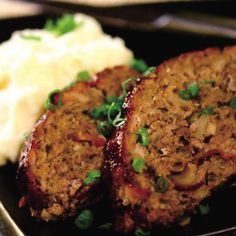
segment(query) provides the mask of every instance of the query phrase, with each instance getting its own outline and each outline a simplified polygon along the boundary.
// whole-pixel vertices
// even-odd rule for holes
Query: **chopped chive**
[[[88,81],[92,78],[91,77],[88,71],[82,71],[78,73],[76,77],[76,81],[79,82],[84,81]]]
[[[93,183],[93,181],[94,183],[96,179],[95,178],[87,177],[86,178],[83,182],[85,185],[89,185]]]
[[[119,104],[120,102],[119,98],[114,96],[106,96],[105,99],[105,103],[110,104],[114,103],[112,102]]]
[[[142,74],[145,76],[147,76],[155,71],[155,67],[150,67]]]
[[[21,38],[25,40],[27,40],[40,41],[41,39],[41,37],[33,35],[20,35]]]
[[[119,99],[121,105],[122,105],[127,95],[126,85],[132,81],[136,81],[138,79],[134,77],[131,77],[129,78],[122,83],[122,87],[123,93],[119,96],[118,100]]]
[[[77,227],[82,230],[86,230],[92,225],[94,218],[94,216],[91,210],[85,209],[87,210],[83,210],[77,217],[74,222]]]
[[[99,229],[103,229],[107,230],[112,228],[112,223],[108,222],[110,223],[106,223],[98,226]]]
[[[54,111],[58,109],[58,108],[62,106],[62,99],[63,95],[61,91],[61,90],[56,89],[49,93],[47,100],[45,102],[44,107],[47,109]]]
[[[149,143],[149,138],[148,134],[147,129],[143,127],[144,128],[139,128],[138,131],[138,141],[142,144],[140,145],[147,146]]]
[[[139,228],[135,230],[135,236],[149,236],[150,235],[150,231],[144,231],[143,229]]]
[[[187,90],[182,90],[178,92],[179,95],[182,99],[187,100],[191,100],[191,97]]]
[[[113,128],[114,127],[118,127],[124,124],[126,120],[122,117],[122,113],[121,111],[125,96],[126,98],[127,92],[126,87],[129,82],[134,81],[137,79],[133,77],[130,77],[122,83],[122,90],[123,92],[121,96],[117,97],[113,96],[109,96],[105,97],[104,102],[105,103],[100,106],[96,107],[91,111],[91,116],[95,119],[101,119],[99,118],[105,119],[97,124],[97,128],[98,132],[107,138],[109,138],[111,132]]]
[[[90,176],[94,178],[101,177],[101,173],[100,170],[93,170],[88,172],[88,176]]]
[[[92,183],[97,180],[97,179],[101,177],[101,171],[99,170],[92,170],[88,172],[87,175],[87,176],[84,181],[83,181],[85,185],[88,185]]]
[[[236,96],[234,96],[231,100],[229,104],[230,107],[234,109],[236,109]]]
[[[196,98],[198,96],[199,92],[199,88],[197,84],[195,83],[191,83],[193,84],[188,85],[187,89],[192,98]]]
[[[213,114],[214,111],[212,106],[208,106],[205,108],[200,112],[197,114],[201,115],[206,114],[204,115],[209,115]]]
[[[103,105],[96,107],[92,110],[91,114],[94,119],[97,119],[103,116],[106,116],[108,113],[110,106],[106,104],[103,104]]]
[[[136,81],[137,79],[135,77],[131,77],[129,78],[123,82],[122,83],[122,87],[123,95],[121,96],[126,97],[127,95],[126,85],[132,81]]]
[[[26,140],[30,137],[30,133],[29,132],[25,132],[23,135],[24,139]]]
[[[196,98],[199,94],[199,86],[195,83],[191,83],[193,84],[188,85],[186,90],[180,90],[178,93],[181,98],[185,100],[190,100]]]
[[[139,157],[135,157],[137,158],[133,158],[132,162],[132,166],[135,171],[139,173],[143,173],[142,172],[145,168],[145,163],[144,159],[143,159]]]
[[[116,116],[120,117],[121,115],[121,110],[120,106],[113,102],[109,107],[107,115],[108,119],[108,121],[112,123],[114,118],[118,117]]]
[[[104,137],[109,138],[110,136],[110,135],[112,128],[112,124],[110,124],[106,119],[105,121],[99,122],[97,126],[97,128],[98,132],[104,136]]]
[[[115,128],[116,126],[116,128],[124,124],[126,120],[125,118],[117,117],[113,120],[113,122],[112,123]]]
[[[203,204],[199,205],[198,209],[200,214],[202,215],[206,215],[209,214],[210,209],[209,206],[210,205],[205,204],[207,205],[201,205]]]
[[[56,35],[60,36],[67,33],[72,31],[76,28],[81,26],[83,23],[82,21],[78,23],[77,21],[76,23],[74,16],[69,14],[66,14],[64,15],[55,21],[51,20],[48,20],[45,25],[44,28],[46,30],[55,34]]]
[[[47,20],[45,25],[44,28],[46,30],[52,32],[54,31],[56,27],[55,24],[53,20],[49,19],[50,20]]]
[[[215,84],[215,80],[202,80],[198,82],[199,87],[201,87],[207,84],[211,84],[211,85]]]
[[[131,67],[136,70],[142,73],[146,71],[148,68],[148,67],[145,61],[141,59],[139,59],[133,58],[131,61]]]
[[[87,175],[87,176],[83,182],[85,185],[88,185],[92,183],[97,180],[100,176],[102,174],[95,176],[97,175],[92,175],[90,171]]]
[[[169,184],[166,178],[165,178],[161,176],[159,177],[158,178],[156,184],[156,191],[160,193],[163,193],[167,191],[169,186]]]
[[[74,30],[77,26],[77,24],[75,20],[73,15],[65,14],[67,15],[62,16],[62,18],[59,18],[57,21],[57,28],[59,35],[62,35],[69,32]]]

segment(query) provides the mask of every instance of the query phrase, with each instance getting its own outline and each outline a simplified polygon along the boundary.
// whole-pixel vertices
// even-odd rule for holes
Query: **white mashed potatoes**
[[[111,67],[115,65],[128,64],[132,57],[132,52],[126,48],[123,41],[119,38],[113,38],[103,32],[100,25],[92,18],[78,13],[75,17],[76,22],[83,22],[81,26],[70,32],[58,37],[51,33],[44,30],[27,30],[15,32],[10,39],[0,45],[0,165],[4,164],[8,159],[13,162],[17,160],[20,147],[24,139],[24,133],[31,131],[38,118],[39,112],[49,92],[57,88],[61,89],[75,79],[78,72],[82,70],[87,70],[92,74],[107,67]],[[38,36],[41,40],[31,40],[23,39],[22,35]]]

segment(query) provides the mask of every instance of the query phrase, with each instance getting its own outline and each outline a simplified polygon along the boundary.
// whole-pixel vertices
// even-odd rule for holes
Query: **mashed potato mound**
[[[132,57],[132,52],[125,47],[123,40],[104,34],[98,22],[94,19],[88,16],[76,13],[75,18],[76,22],[82,22],[81,26],[70,32],[59,37],[47,31],[38,29],[32,30],[29,29],[13,33],[12,37],[7,41],[0,45],[0,166],[8,160],[16,162],[21,145],[24,140],[24,133],[31,131],[39,116],[39,113],[46,98],[49,92],[57,88],[61,89],[75,79],[78,72],[83,70],[87,70],[93,74],[107,67],[124,64],[128,64]],[[23,36],[34,36],[40,40],[25,39]]]

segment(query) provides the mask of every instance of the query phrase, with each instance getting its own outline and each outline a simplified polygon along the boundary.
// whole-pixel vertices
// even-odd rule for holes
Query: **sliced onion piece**
[[[190,163],[186,165],[183,171],[178,174],[172,175],[171,174],[170,179],[174,182],[175,186],[176,189],[181,190],[193,190],[199,188],[205,181],[205,177],[206,173],[205,169],[199,170],[197,166],[194,164],[193,164]]]

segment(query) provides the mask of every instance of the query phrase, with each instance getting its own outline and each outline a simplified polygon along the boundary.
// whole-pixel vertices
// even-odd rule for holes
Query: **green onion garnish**
[[[98,226],[99,229],[106,229],[107,230],[112,228],[112,223],[108,222],[110,223],[106,223]]]
[[[87,210],[83,210],[77,217],[74,222],[77,227],[82,230],[85,230],[89,228],[93,222],[94,218],[94,216],[91,210],[85,209]]]
[[[33,35],[20,35],[21,38],[25,40],[27,40],[40,41],[41,39],[41,37]]]
[[[182,90],[178,92],[180,93],[178,93],[181,98],[185,100],[190,100],[196,98],[199,94],[199,86],[195,83],[191,83],[193,84],[188,85],[186,90]]]
[[[146,71],[148,68],[148,67],[145,61],[141,59],[138,59],[134,58],[131,60],[131,64],[132,68],[142,73]]]
[[[62,106],[62,102],[63,92],[62,94],[61,90],[56,89],[49,93],[47,100],[45,102],[44,107],[47,109],[54,111],[58,109],[58,108]]]
[[[113,121],[112,123],[114,127],[118,127],[124,124],[125,122],[125,118],[120,118],[122,117],[117,116]]]
[[[120,101],[118,97],[112,96],[106,96],[105,99],[105,103],[110,104],[114,103],[112,102],[119,104],[120,104]]]
[[[209,206],[210,205],[205,204],[207,205],[201,205],[203,204],[199,205],[198,209],[200,214],[202,215],[206,215],[209,214],[210,209]]]
[[[82,71],[77,74],[76,79],[77,82],[85,81],[89,81],[91,78],[91,77],[88,71],[84,70],[86,71]]]
[[[123,103],[125,98],[127,94],[127,90],[126,87],[129,82],[137,80],[133,77],[130,77],[122,83],[122,90],[123,92],[121,96],[117,97],[113,96],[109,96],[105,97],[104,102],[105,103],[100,106],[96,107],[92,110],[91,115],[94,119],[105,119],[103,118],[107,119],[103,121],[99,123],[98,122],[97,128],[98,132],[103,135],[107,138],[109,138],[111,132],[113,127],[118,127],[124,124],[126,119],[122,118],[122,111],[121,113]]]
[[[92,170],[88,172],[87,175],[87,176],[84,181],[83,181],[85,185],[88,185],[92,183],[96,180],[101,177],[101,171],[99,170]]]
[[[51,32],[55,31],[56,27],[56,24],[53,20],[49,19],[48,21],[47,19],[45,26],[44,24],[44,29],[50,32]]]
[[[155,67],[150,67],[142,74],[145,76],[147,76],[155,71]]]
[[[98,132],[104,136],[104,137],[109,138],[112,128],[112,126],[106,119],[105,121],[99,122],[97,126],[97,128]]]
[[[143,159],[139,157],[135,157],[137,158],[133,158],[132,162],[132,166],[135,171],[139,173],[143,173],[142,172],[145,168],[145,163],[144,159]]]
[[[167,191],[168,189],[169,184],[167,180],[168,179],[163,178],[165,177],[159,176],[161,177],[158,177],[156,184],[156,191],[160,193],[163,193]]]
[[[199,87],[201,87],[207,84],[212,84],[210,85],[215,84],[215,80],[202,80],[198,82]]]
[[[195,83],[188,85],[187,90],[188,88],[188,91],[192,98],[194,98],[198,96],[199,92],[199,88],[197,84]]]
[[[108,121],[112,123],[114,118],[116,118],[116,116],[119,116],[120,118],[121,114],[121,110],[120,106],[113,102],[109,107],[107,115],[108,119]]]
[[[236,109],[236,96],[234,96],[231,100],[229,104],[230,107],[234,109]]]
[[[106,104],[103,104],[103,105],[96,107],[92,110],[91,114],[94,119],[97,119],[103,117],[101,116],[106,116],[108,113],[108,109],[109,111],[110,106]]]
[[[144,231],[143,229],[139,228],[135,230],[135,236],[149,236],[150,235],[150,231]]]
[[[25,132],[23,135],[24,139],[26,140],[30,137],[30,133],[29,132]]]
[[[122,83],[122,88],[123,94],[118,98],[123,101],[124,101],[124,100],[127,95],[126,85],[132,81],[136,81],[137,78],[133,77],[131,77],[129,78],[123,82]]]
[[[106,137],[110,137],[107,135],[109,135],[112,128],[112,126],[117,127],[118,127],[125,123],[125,119],[121,117],[121,108],[120,104],[113,102],[110,105],[106,104],[104,104],[98,107],[96,107],[92,110],[91,115],[94,119],[98,119],[103,117],[107,117],[107,120],[100,122],[97,126],[98,132]]]
[[[139,128],[138,131],[138,141],[142,144],[140,145],[147,146],[149,143],[149,138],[148,134],[147,129],[143,127],[144,128]]]
[[[187,90],[182,90],[178,92],[179,95],[182,99],[187,100],[191,100],[191,97]]]
[[[205,108],[200,112],[197,114],[201,115],[206,114],[204,115],[209,115],[213,114],[214,111],[212,106],[208,106]]]
[[[49,20],[47,21],[45,26],[44,29],[55,34],[56,35],[60,36],[64,34],[72,31],[76,28],[81,26],[83,22],[81,22],[77,23],[74,18],[74,16],[69,14],[65,14],[60,18],[55,21],[51,20]]]

